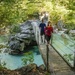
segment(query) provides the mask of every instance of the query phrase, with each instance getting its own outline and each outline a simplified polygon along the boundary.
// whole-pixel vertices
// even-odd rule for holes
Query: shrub
[[[11,25],[10,32],[10,33],[15,34],[15,33],[19,33],[21,30],[19,25],[13,25],[12,27]]]

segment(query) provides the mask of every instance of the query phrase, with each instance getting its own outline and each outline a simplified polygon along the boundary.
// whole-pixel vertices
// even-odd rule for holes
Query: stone
[[[75,30],[70,30],[69,32],[71,36],[75,36]]]
[[[39,66],[39,69],[44,71],[46,69],[44,64],[43,64]]]
[[[57,26],[59,30],[62,30],[64,25],[62,20],[60,20],[57,22]]]
[[[36,42],[35,38],[34,40],[35,36],[34,35],[32,23],[31,22],[33,21],[27,21],[25,22],[20,25],[21,31],[21,32],[14,34],[10,35],[9,38],[9,42],[8,40],[9,48],[13,51],[9,53],[11,54],[12,53],[17,54],[13,52],[24,51],[25,50],[27,46],[34,45],[34,44],[37,45],[35,44]]]

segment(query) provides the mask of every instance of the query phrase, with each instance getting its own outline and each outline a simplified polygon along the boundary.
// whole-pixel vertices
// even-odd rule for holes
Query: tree
[[[35,15],[33,14],[36,14],[35,17],[38,16],[38,13],[44,11],[48,11],[50,15],[50,17],[49,15],[51,21],[54,23],[56,23],[58,20],[60,16],[61,16],[64,21],[66,24],[66,25],[73,24],[74,27],[75,21],[74,22],[75,16],[75,9],[74,11],[75,7],[75,1],[73,0],[40,0],[42,1],[38,0],[0,0],[0,28],[4,28],[8,26],[11,26],[12,25],[21,23],[28,19],[29,19]]]

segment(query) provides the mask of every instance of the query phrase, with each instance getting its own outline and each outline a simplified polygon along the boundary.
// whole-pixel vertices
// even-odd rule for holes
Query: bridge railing
[[[39,44],[43,43],[42,40],[42,38],[44,42],[45,40],[44,36],[43,35],[41,40],[40,29],[38,25],[33,25],[33,28],[35,37],[37,44]]]
[[[58,53],[67,63],[69,65],[73,68],[75,68],[75,41],[71,40],[68,35],[68,37],[67,37],[63,35],[61,35],[58,33],[54,33],[52,34],[51,43],[52,45]],[[41,43],[42,43],[40,33],[40,29],[38,25],[33,25],[33,28],[35,36],[36,41],[39,46]],[[45,38],[42,39],[45,40]]]
[[[57,34],[58,33],[53,33],[52,36],[52,45],[55,49],[62,57],[70,66],[75,68],[75,40],[72,40],[66,33],[66,37],[65,35],[60,35],[59,33]]]

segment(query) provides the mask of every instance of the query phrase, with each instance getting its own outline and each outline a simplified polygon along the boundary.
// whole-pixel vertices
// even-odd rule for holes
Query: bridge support
[[[75,68],[75,50],[74,52],[74,70]]]
[[[46,52],[47,50],[46,54],[47,52],[46,56],[47,54],[47,72],[49,68],[48,69],[49,63],[49,49],[48,44],[46,46],[47,48]]]

